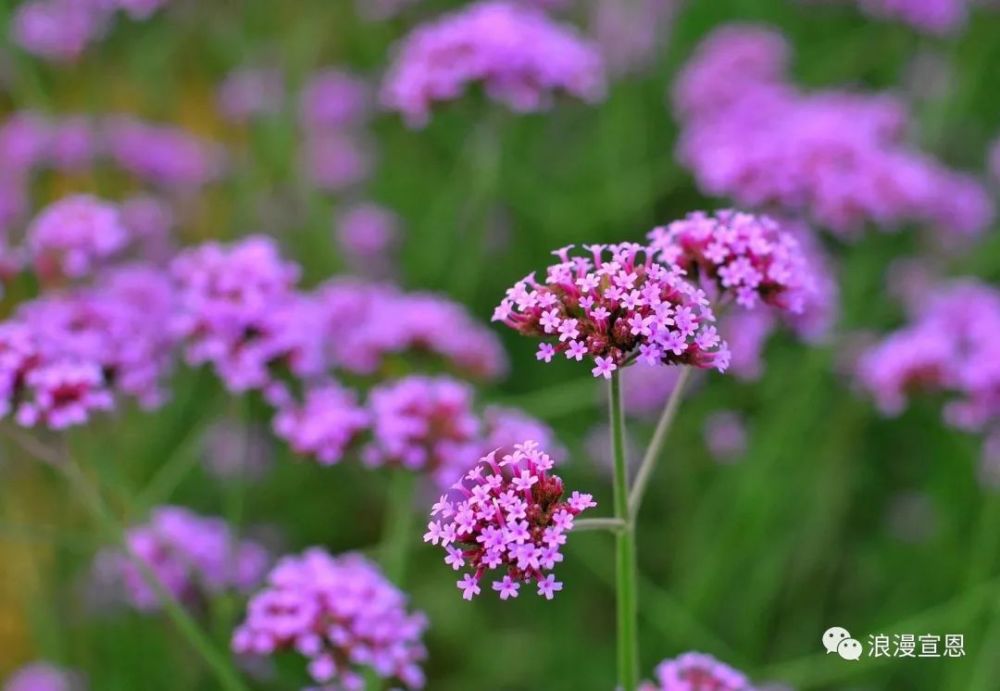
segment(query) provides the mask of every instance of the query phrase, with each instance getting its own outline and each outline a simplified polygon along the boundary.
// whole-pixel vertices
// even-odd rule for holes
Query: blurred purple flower
[[[446,487],[455,481],[483,451],[481,422],[473,409],[474,390],[465,383],[445,377],[411,376],[379,385],[369,395],[373,440],[362,450],[363,463],[372,467],[391,465],[423,473],[432,477],[439,486]]]
[[[74,0],[28,0],[17,7],[11,23],[12,39],[25,50],[44,59],[63,62],[72,61],[79,57],[88,45],[100,37],[106,27],[107,13],[95,8],[94,3]]]
[[[138,255],[145,260],[155,263],[163,263],[174,254],[175,246],[172,233],[175,223],[173,209],[163,200],[150,195],[136,195],[122,201],[119,207],[122,222],[129,232]]]
[[[597,47],[580,37],[572,28],[554,23],[542,11],[499,0],[487,0],[466,7],[417,28],[398,46],[396,57],[383,84],[381,98],[385,106],[401,113],[408,124],[417,127],[427,124],[434,102],[457,99],[471,85],[481,81],[488,96],[517,112],[531,112],[546,108],[556,93],[563,92],[587,102],[596,102],[604,97],[605,83],[603,62]]]
[[[503,601],[517,596],[522,584],[536,586],[538,595],[550,599],[563,588],[550,571],[563,559],[560,549],[573,526],[574,518],[583,511],[596,505],[590,494],[575,492],[565,500],[563,481],[557,476],[548,474],[555,462],[533,441],[524,441],[503,452],[492,452],[485,456],[434,504],[424,541],[441,547],[448,553],[445,562],[455,570],[469,569],[457,584],[467,601],[481,592],[480,582],[488,569],[499,569],[504,575],[493,582],[492,587]]]
[[[425,682],[420,664],[427,654],[421,640],[428,621],[422,613],[407,613],[407,596],[387,580],[378,567],[357,553],[333,557],[320,548],[312,548],[301,555],[283,557],[268,575],[266,587],[249,601],[245,620],[233,631],[232,648],[236,653],[262,656],[293,650],[308,659],[308,674],[323,688],[363,689],[365,685],[364,668],[371,668],[379,678],[408,689],[422,689]]]
[[[928,297],[917,306],[909,324],[892,333],[863,353],[857,364],[856,374],[859,384],[872,396],[883,413],[892,415],[902,411],[910,393],[921,390],[942,391],[959,396],[945,405],[944,416],[948,423],[961,429],[980,430],[1000,422],[1000,290],[969,278],[938,285]]]
[[[25,243],[37,271],[45,281],[64,277],[80,278],[92,272],[103,262],[121,252],[129,241],[129,233],[122,220],[117,206],[88,195],[74,195],[54,202],[38,215],[27,230]]]
[[[64,294],[56,293],[22,304],[14,316],[0,325],[0,413],[13,412],[18,423],[30,426],[42,424],[55,429],[84,423],[92,411],[108,410],[113,404],[113,394],[118,393],[136,398],[146,409],[160,404],[165,396],[161,383],[171,364],[172,341],[163,328],[173,307],[169,283],[161,273],[148,267],[133,266],[106,273],[96,286]]]
[[[355,393],[336,384],[326,384],[309,388],[306,392],[303,403],[288,402],[279,407],[272,425],[277,436],[286,440],[296,454],[312,457],[322,465],[331,465],[340,461],[345,453],[370,426],[371,415],[358,404]]]
[[[761,27],[736,25],[717,30],[704,41],[679,77],[673,93],[674,107],[683,127],[677,148],[679,160],[693,170],[700,187],[710,195],[731,197],[745,206],[775,208],[794,214],[805,214],[838,235],[853,236],[869,222],[889,231],[911,221],[929,225],[956,239],[976,235],[986,228],[994,215],[993,203],[978,178],[952,170],[904,142],[908,115],[901,102],[887,95],[866,95],[840,91],[802,92],[786,80],[787,47],[780,33]]]
[[[231,590],[247,593],[260,583],[268,566],[270,556],[262,546],[249,540],[237,540],[224,519],[203,517],[185,508],[176,506],[161,506],[152,512],[149,522],[129,528],[126,537],[127,550],[133,557],[143,561],[172,596],[189,605],[203,604],[206,598]],[[155,590],[147,584],[144,575],[129,556],[117,549],[108,549],[98,554],[94,564],[95,574],[100,581],[119,584],[123,600],[140,611],[154,611],[160,608],[160,600]]]
[[[36,662],[21,667],[14,671],[4,682],[3,691],[84,691],[86,685],[81,675],[46,662]]]
[[[217,144],[197,137],[177,127],[151,124],[130,116],[115,116],[105,120],[102,126],[103,138],[108,154],[124,170],[150,183],[171,187],[198,187],[213,181],[222,174],[224,166],[223,149]]]
[[[971,5],[970,0],[856,0],[863,11],[873,17],[900,21],[922,32],[938,35],[954,34],[965,25]]]
[[[285,95],[284,78],[280,70],[273,68],[240,68],[229,73],[219,86],[217,94],[217,100],[220,111],[226,119],[236,122],[247,122],[257,117],[270,115],[280,112]]]
[[[312,74],[302,88],[299,100],[299,111],[300,121],[307,130],[329,129],[338,129],[363,124],[369,115],[372,107],[372,88],[360,77],[347,71],[334,68],[328,68]]]
[[[386,259],[386,254],[394,243],[398,240],[400,220],[396,214],[387,208],[371,202],[361,202],[349,206],[341,212],[336,220],[336,239],[341,250],[352,264],[361,265],[365,273],[370,275],[367,267]]]
[[[360,136],[337,131],[322,131],[308,134],[302,145],[301,154],[304,171],[315,186],[326,191],[339,191],[360,184],[371,176],[374,165],[374,156],[370,144]]]
[[[773,313],[761,310],[734,312],[725,316],[721,321],[719,327],[730,346],[732,353],[729,373],[740,379],[750,381],[758,379],[762,375],[764,366],[762,354],[768,338],[777,326],[777,319]]]
[[[354,374],[373,375],[393,356],[433,356],[457,374],[479,380],[495,380],[505,373],[507,366],[506,356],[498,339],[493,332],[473,319],[464,306],[437,294],[417,292],[406,293],[388,283],[370,283],[353,279],[334,279],[320,286],[316,293],[323,322],[323,332],[334,366]]]
[[[628,2],[591,2],[590,31],[604,58],[609,73],[613,75],[624,75],[639,72],[649,67],[656,60],[656,53],[665,45],[670,23],[676,10],[678,0],[635,0]]]
[[[480,455],[484,455],[494,450],[507,449],[526,439],[534,440],[543,448],[547,449],[552,459],[557,465],[566,458],[566,449],[560,445],[551,427],[545,423],[516,408],[500,406],[488,406],[482,414],[484,438]]]
[[[707,654],[695,652],[687,652],[673,659],[665,660],[658,665],[656,673],[657,682],[653,683],[646,682],[640,687],[640,691],[701,691],[709,689],[713,691],[753,691],[753,687],[743,674]]]
[[[622,381],[623,401],[626,414],[639,418],[655,416],[662,410],[673,390],[680,372],[677,368],[656,366],[640,361],[633,366],[626,368],[622,373]],[[606,447],[601,455],[607,455]],[[738,353],[733,359],[739,358]]]
[[[95,123],[85,116],[70,116],[51,124],[48,155],[51,164],[61,170],[75,171],[84,169],[92,165],[99,152]]]
[[[746,453],[747,437],[745,422],[742,416],[734,411],[715,411],[706,418],[703,430],[706,447],[715,460],[721,463],[730,463],[738,460]]]
[[[637,244],[624,243],[619,245],[589,245],[583,247],[593,257],[568,255],[572,246],[553,252],[561,260],[548,268],[545,284],[539,284],[531,274],[510,288],[494,313],[493,321],[500,321],[521,334],[546,339],[540,346],[536,357],[547,362],[560,353],[574,360],[593,359],[593,376],[609,378],[614,371],[629,364],[637,358],[651,364],[683,364],[725,371],[730,353],[713,325],[715,319],[704,291],[682,279],[683,272],[680,267],[653,262],[653,251]]]
[[[272,443],[265,430],[256,425],[249,425],[235,419],[223,419],[214,423],[206,430],[203,440],[204,467],[213,475],[222,481],[235,480],[252,482],[260,480],[268,471],[273,461],[273,452]]]
[[[48,154],[51,141],[52,129],[47,119],[30,111],[12,113],[0,127],[0,160],[4,161],[3,177],[23,177],[30,173],[33,168],[42,164]]]

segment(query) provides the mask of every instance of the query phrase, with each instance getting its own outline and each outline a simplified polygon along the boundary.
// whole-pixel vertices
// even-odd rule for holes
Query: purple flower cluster
[[[550,571],[564,559],[560,549],[566,540],[566,533],[573,528],[574,518],[588,508],[597,506],[590,495],[575,492],[565,501],[562,479],[549,473],[555,462],[531,440],[503,450],[490,452],[434,504],[424,541],[442,546],[447,553],[445,562],[455,570],[470,569],[457,584],[467,601],[481,593],[480,581],[488,570],[500,569],[504,575],[493,581],[492,586],[502,600],[518,596],[521,584],[534,584],[540,596],[551,599],[563,586]]]
[[[407,596],[389,582],[374,564],[356,553],[334,557],[318,547],[297,556],[284,556],[267,576],[267,586],[250,600],[245,621],[234,632],[232,648],[237,654],[270,655],[287,650],[294,650],[308,659],[308,673],[320,687],[360,691],[365,688],[364,670],[369,668],[394,688],[421,689],[425,682],[420,664],[427,654],[420,640],[428,622],[422,613],[407,613]]]
[[[649,234],[652,249],[659,252],[659,260],[681,267],[689,277],[706,279],[723,295],[733,297],[740,306],[751,310],[761,302],[795,314],[804,310],[807,295],[812,286],[809,267],[796,239],[791,235],[782,231],[777,223],[768,217],[725,210],[711,215],[700,212],[690,214],[686,218],[655,229]]]
[[[367,410],[359,404],[353,392],[333,383],[312,387],[307,390],[302,403],[290,401],[279,408],[273,420],[273,427],[276,435],[287,441],[295,453],[315,458],[320,464],[329,465],[337,463],[349,449],[370,426],[371,416]]]
[[[637,358],[651,364],[685,364],[724,371],[729,361],[728,348],[713,325],[715,319],[704,291],[687,282],[680,267],[653,261],[653,251],[633,242],[614,245],[589,245],[584,248],[591,256],[570,256],[571,246],[554,252],[560,261],[548,268],[545,284],[539,284],[532,274],[514,285],[494,312],[494,321],[501,321],[522,334],[554,339],[541,343],[536,358],[549,362],[558,354],[580,361],[587,357],[593,359],[593,376],[609,378],[614,371],[631,363]]]
[[[606,62],[608,72],[613,75],[624,75],[639,72],[651,66],[670,31],[669,25],[678,7],[674,0],[640,0],[630,3],[600,2],[591,4],[590,31]]]
[[[965,25],[971,4],[969,0],[857,0],[860,7],[866,14],[876,18],[896,20],[909,25],[922,32],[938,35],[954,34]]]
[[[56,280],[64,277],[78,279],[90,273],[105,260],[120,252],[128,242],[129,235],[116,206],[88,195],[75,195],[58,200],[42,211],[28,228],[25,243],[37,272],[43,280]]]
[[[938,286],[918,305],[910,323],[889,335],[862,354],[857,364],[857,377],[861,386],[873,396],[880,409],[887,414],[897,414],[905,407],[909,393],[921,390],[942,391],[958,396],[944,407],[944,416],[947,422],[962,429],[981,430],[1000,422],[1000,292],[994,287],[969,279]]]
[[[262,116],[272,115],[281,111],[285,94],[285,84],[282,72],[274,68],[263,68],[248,67],[237,69],[228,74],[217,89],[217,100],[220,111],[225,118],[234,122],[246,122]]]
[[[368,276],[373,272],[385,273],[389,267],[379,265],[384,264],[389,249],[398,240],[400,220],[397,215],[390,210],[372,202],[362,202],[348,206],[336,219],[336,239],[339,247],[352,267],[362,267]]]
[[[129,528],[126,537],[128,555],[118,550],[105,550],[95,558],[95,571],[99,580],[122,585],[121,595],[127,603],[141,611],[156,611],[161,603],[155,589],[148,584],[142,570],[134,563],[134,558],[141,560],[172,596],[189,605],[199,605],[209,596],[231,589],[247,593],[260,583],[268,566],[269,558],[267,551],[257,543],[249,540],[236,540],[223,519],[203,517],[185,508],[176,506],[162,506],[152,512],[149,522]]]
[[[312,74],[302,88],[299,97],[299,115],[301,123],[305,128],[314,130],[328,128],[339,129],[361,125],[369,117],[372,105],[371,86],[360,77],[347,71],[335,68],[327,68]]]
[[[692,169],[699,185],[708,195],[733,197],[739,204],[805,215],[839,235],[854,235],[868,222],[888,229],[912,222],[926,224],[959,237],[980,233],[993,218],[993,204],[979,180],[949,168],[903,142],[908,117],[901,103],[885,95],[867,95],[836,91],[805,93],[786,80],[788,50],[781,35],[766,28],[736,25],[716,30],[702,43],[678,80],[672,99],[683,130],[677,147],[680,160]]]
[[[663,660],[656,669],[657,682],[653,683],[647,682],[640,687],[640,691],[754,691],[754,687],[743,674],[707,654],[695,652],[687,652],[673,659]]]
[[[351,279],[334,279],[321,286],[316,292],[328,345],[335,366],[353,374],[372,375],[383,369],[390,359],[403,355],[430,355],[463,376],[483,380],[496,380],[506,371],[507,364],[503,348],[494,334],[472,319],[464,307],[446,298],[430,293],[404,292],[389,283],[372,283]]]
[[[563,92],[587,102],[595,102],[604,97],[605,82],[603,61],[597,48],[568,27],[554,23],[542,11],[499,0],[484,0],[419,27],[404,40],[383,84],[382,101],[389,108],[400,112],[411,127],[427,124],[434,102],[457,99],[470,85],[481,83],[489,97],[517,112],[531,112],[546,108],[556,93]]]
[[[172,308],[169,281],[157,270],[136,265],[110,272],[95,286],[68,293],[53,293],[21,305],[13,317],[0,324],[0,413],[13,415],[18,423],[25,426],[44,425],[57,430],[86,422],[92,412],[111,409],[116,393],[136,398],[145,408],[160,404],[165,396],[160,383],[170,366],[172,342],[162,327]]]
[[[168,187],[188,188],[201,186],[217,179],[224,170],[225,158],[221,147],[191,134],[177,127],[149,123],[130,116],[116,116],[102,122],[102,137],[109,156],[122,169],[148,182]]]
[[[713,413],[706,418],[703,429],[705,444],[713,458],[720,463],[729,463],[737,460],[745,453],[747,444],[747,434],[745,422],[741,415],[733,411],[723,410]]]
[[[146,20],[168,0],[28,0],[19,5],[14,15],[11,30],[13,40],[25,50],[47,60],[63,62],[76,60],[89,45],[101,39],[107,31],[117,10],[123,11],[133,20]]]
[[[264,236],[251,236],[231,246],[208,243],[183,251],[172,261],[171,270],[178,293],[179,308],[173,319],[173,331],[186,346],[185,353],[188,364],[210,363],[229,389],[238,392],[259,388],[274,396],[282,396],[274,370],[276,364],[285,364],[309,374],[317,368],[307,346],[314,338],[302,338],[306,324],[299,318],[301,301],[294,289],[300,272],[297,265],[283,260],[273,240]]]
[[[5,680],[2,691],[82,691],[87,687],[80,675],[66,670],[47,662],[36,662],[24,666],[18,669]]]
[[[449,486],[469,468],[469,458],[477,458],[482,452],[481,423],[473,408],[474,393],[470,386],[452,379],[411,376],[373,388],[369,398],[373,430],[373,441],[363,450],[362,459],[366,465],[374,467],[390,465],[423,472],[433,477],[440,486]]]

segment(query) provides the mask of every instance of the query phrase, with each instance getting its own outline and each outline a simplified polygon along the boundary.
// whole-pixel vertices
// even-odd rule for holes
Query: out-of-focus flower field
[[[986,0],[348,0],[225,3],[187,0],[9,0],[0,6],[0,678],[4,691],[247,689],[611,690],[624,681],[616,648],[616,540],[635,532],[640,675],[652,691],[761,689],[991,691],[1000,687],[1000,4]],[[634,478],[655,467],[629,530],[600,522],[619,513],[608,380],[623,388],[627,464]],[[680,407],[649,468],[640,463],[674,387]],[[857,661],[826,651],[823,634],[843,626],[865,649]],[[922,647],[924,636],[940,636],[935,656]]]

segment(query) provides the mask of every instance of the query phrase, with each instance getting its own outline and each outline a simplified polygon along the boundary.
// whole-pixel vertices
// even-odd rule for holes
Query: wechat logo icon
[[[832,653],[836,653],[845,660],[855,661],[861,658],[863,648],[860,642],[850,636],[850,633],[845,629],[841,627],[831,627],[823,634],[822,643],[828,654]]]

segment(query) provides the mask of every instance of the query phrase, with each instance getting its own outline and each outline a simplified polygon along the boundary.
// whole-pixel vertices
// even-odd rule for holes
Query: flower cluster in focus
[[[547,363],[559,353],[581,362],[585,357],[593,360],[592,374],[609,378],[614,371],[638,358],[650,364],[683,364],[725,371],[729,360],[729,351],[713,324],[715,319],[705,292],[686,281],[681,267],[654,262],[651,250],[632,242],[614,245],[589,245],[584,247],[590,256],[570,256],[571,246],[553,253],[561,260],[548,268],[544,285],[530,275],[510,288],[492,317],[523,334],[549,339],[542,343],[536,356]]]
[[[424,542],[442,546],[447,553],[445,562],[455,570],[470,569],[457,584],[465,600],[470,600],[481,592],[480,582],[488,570],[499,570],[503,575],[492,582],[492,587],[502,600],[517,596],[522,583],[535,586],[539,595],[551,599],[563,586],[550,571],[563,559],[560,549],[577,515],[596,504],[590,495],[574,492],[565,500],[562,479],[547,472],[553,468],[553,460],[531,440],[486,455],[433,506]]]

